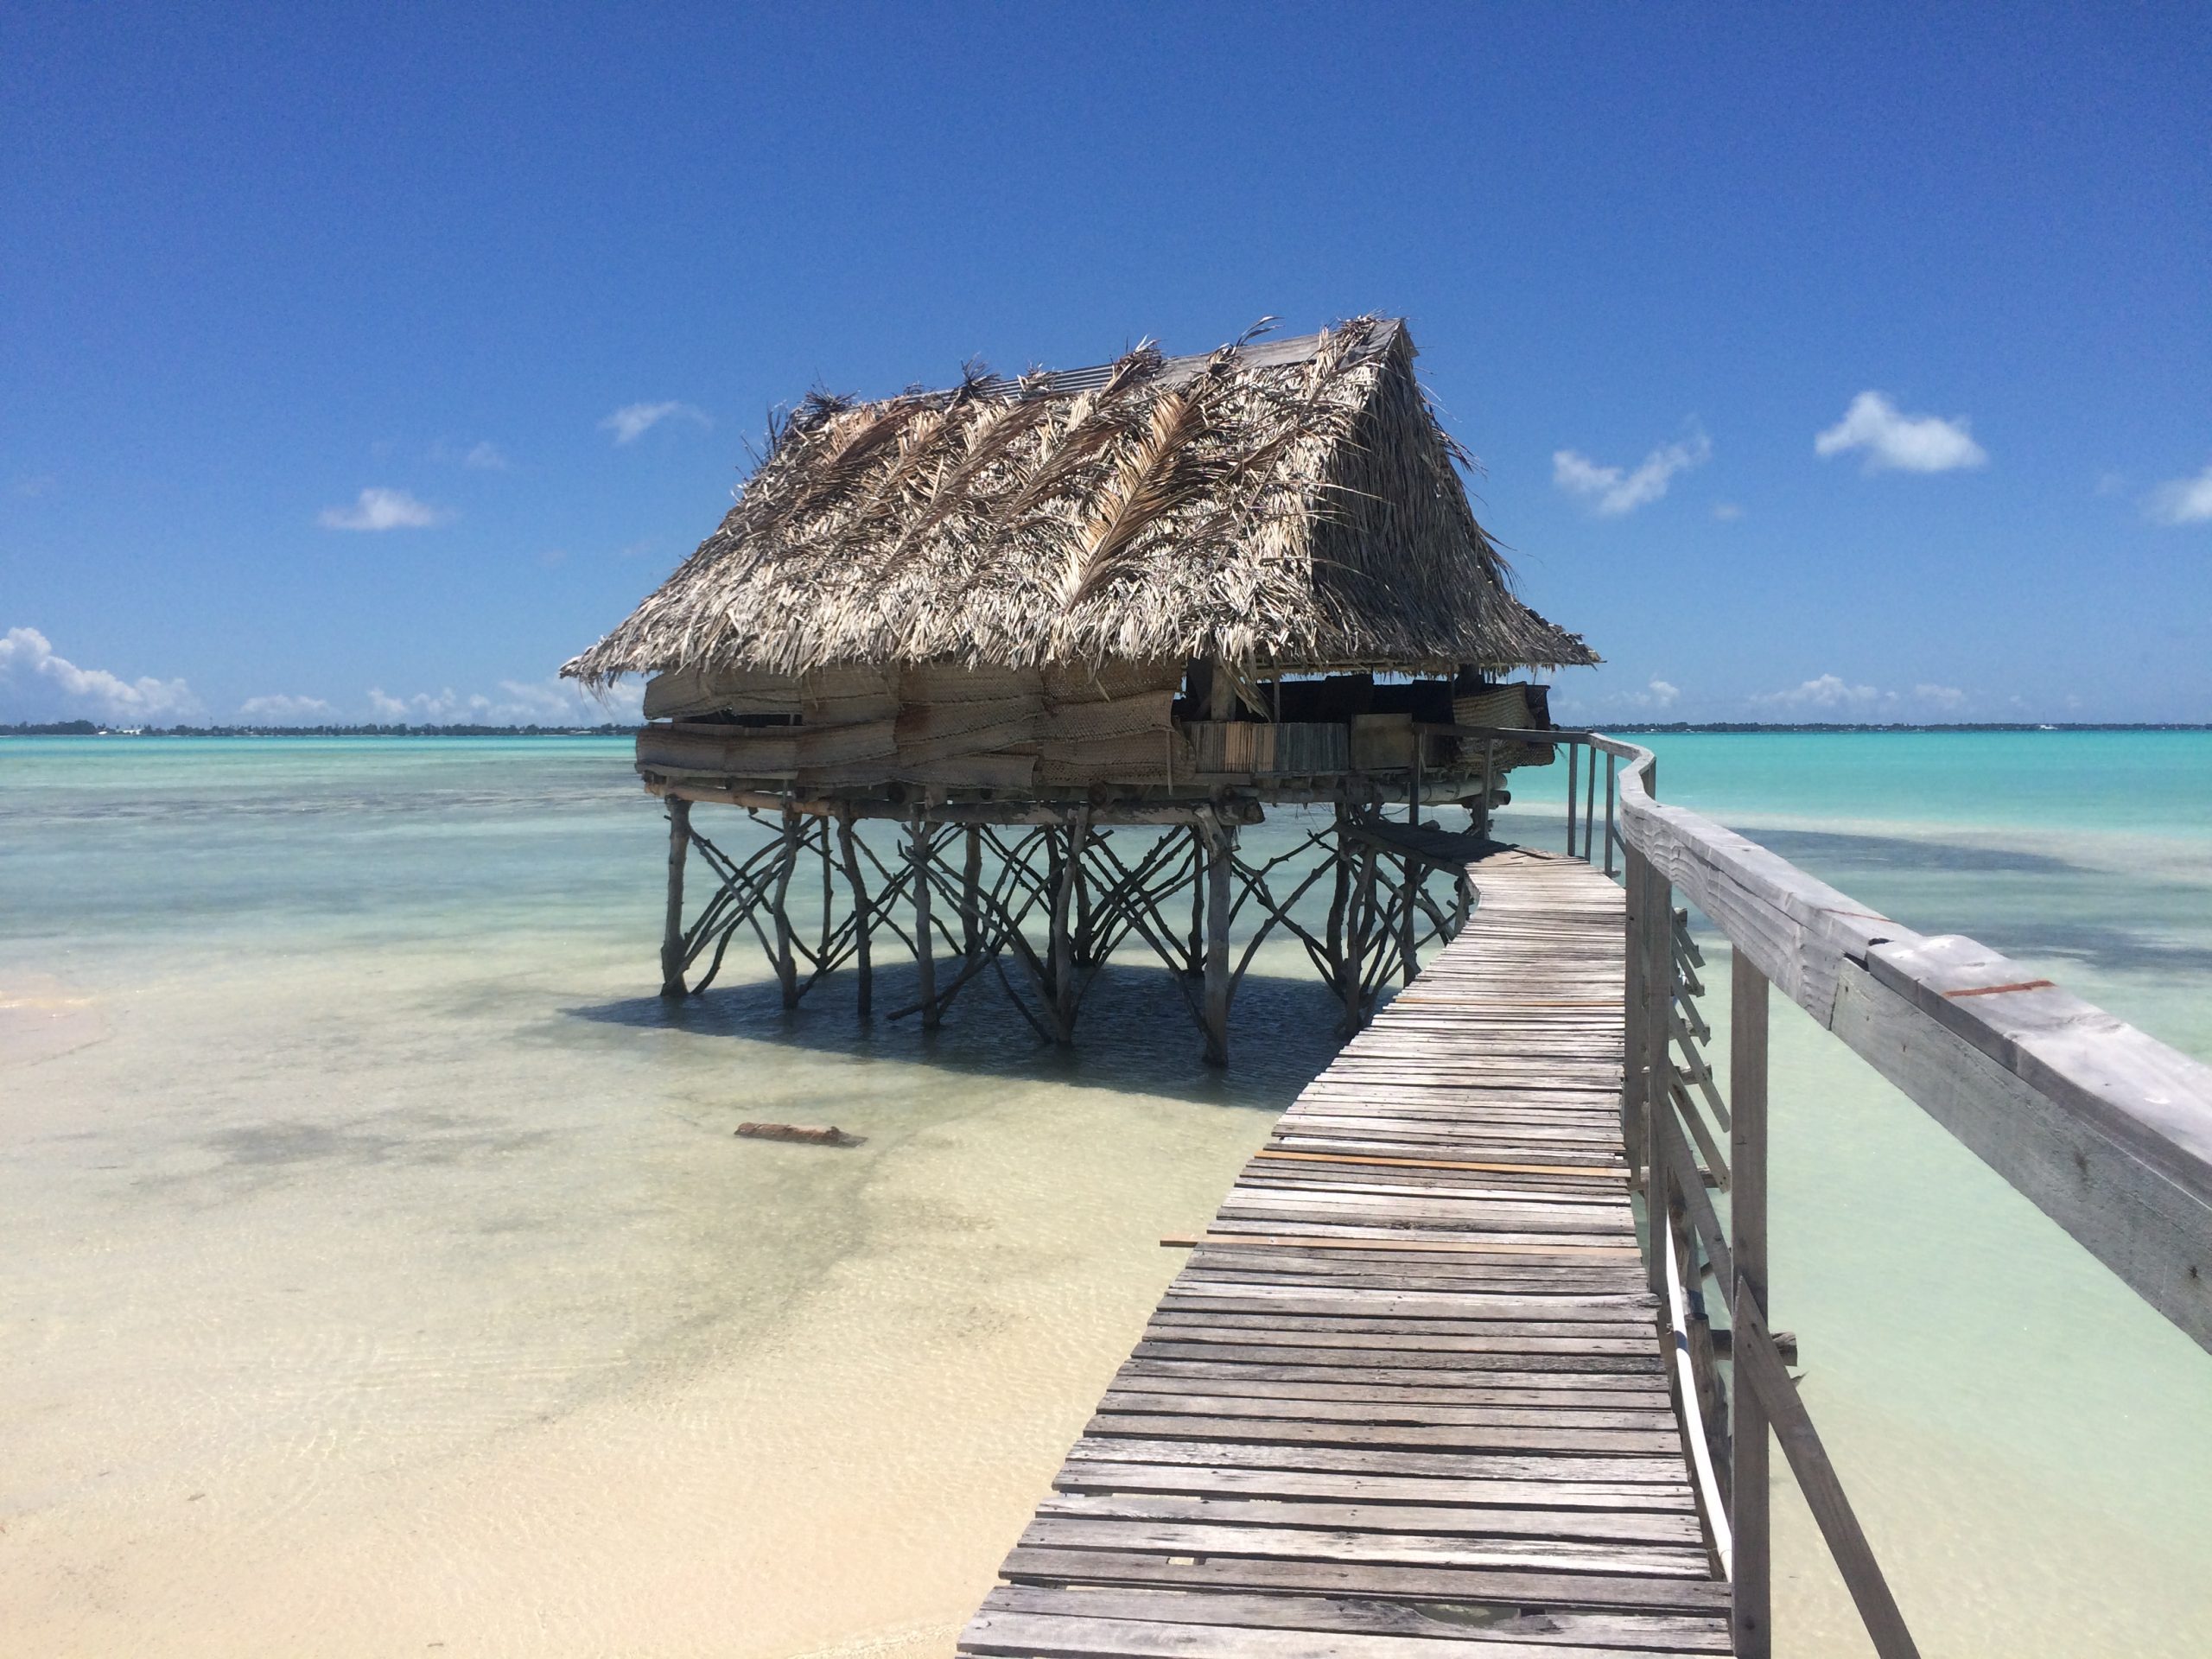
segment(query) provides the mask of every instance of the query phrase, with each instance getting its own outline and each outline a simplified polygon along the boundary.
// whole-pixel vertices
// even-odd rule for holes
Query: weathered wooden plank
[[[1433,1450],[1531,1452],[1661,1455],[1679,1452],[1679,1436],[1673,1426],[1646,1430],[1585,1428],[1560,1426],[1509,1426],[1360,1423],[1319,1419],[1130,1411],[1098,1414],[1086,1426],[1085,1433],[1168,1440],[1180,1436],[1216,1440],[1249,1440]]]
[[[1695,1516],[1694,1501],[1688,1485],[1579,1481],[1554,1478],[1509,1480],[1224,1467],[1204,1463],[1186,1465],[1070,1461],[1053,1482],[1056,1491],[1178,1493],[1202,1496],[1325,1500],[1347,1503],[1617,1510]]]
[[[1447,1638],[1382,1636],[1113,1618],[986,1611],[979,1614],[962,1637],[960,1652],[977,1656],[1015,1656],[1019,1659],[1465,1659],[1469,1646]],[[1492,1659],[1620,1659],[1624,1649],[1572,1644],[1557,1645],[1503,1640],[1484,1643],[1478,1651]],[[1664,1652],[1665,1649],[1626,1649],[1628,1654]]]
[[[1255,1558],[1229,1555],[1194,1560],[1148,1552],[1047,1548],[1018,1544],[1001,1567],[1005,1577],[1020,1581],[1199,1586],[1372,1596],[1428,1601],[1502,1603],[1521,1606],[1714,1612],[1726,1608],[1726,1585],[1710,1579],[1640,1574],[1458,1567],[1442,1564]]]
[[[1310,1442],[1281,1443],[1084,1435],[1074,1444],[1070,1464],[1125,1462],[1274,1471],[1287,1471],[1439,1478],[1459,1481],[1514,1479],[1575,1482],[1609,1481],[1688,1492],[1688,1471],[1678,1452],[1655,1454],[1503,1452],[1436,1451],[1420,1448],[1344,1447]]]
[[[1540,1641],[1555,1643],[1583,1643],[1617,1651],[1622,1648],[1708,1653],[1726,1651],[1725,1633],[1717,1619],[1693,1615],[1559,1611],[1523,1616],[1491,1606],[1472,1616],[1380,1599],[1093,1586],[1052,1586],[1008,1584],[994,1592],[985,1603],[986,1611],[1048,1613],[1068,1617],[1138,1618],[1163,1623],[1192,1623],[1249,1630],[1280,1630],[1479,1642]],[[1466,1656],[1466,1659],[1497,1659],[1493,1648]],[[1557,1659],[1559,1647],[1547,1647],[1546,1655]],[[1409,1659],[1400,1647],[1389,1652]]]
[[[1592,1510],[1510,1507],[1453,1503],[1376,1504],[1335,1497],[1294,1498],[1212,1491],[1203,1493],[1062,1492],[1041,1503],[1039,1515],[1154,1522],[1195,1522],[1238,1527],[1288,1527],[1332,1530],[1413,1533],[1436,1536],[1605,1541],[1702,1548],[1702,1533],[1695,1513],[1649,1513],[1616,1507]]]
[[[1582,866],[1503,854],[1477,872],[1482,900],[1464,931],[1295,1103],[1245,1168],[1158,1307],[1002,1572],[1008,1580],[963,1638],[963,1652],[1014,1655],[1389,1654],[1413,1659],[1433,1640],[1497,1656],[1536,1643],[1545,1655],[1725,1651],[1726,1622],[1669,1392],[1627,1193],[1621,1133],[1623,921],[1619,893]],[[1507,1602],[1515,1611],[1431,1637],[1452,1602]]]
[[[1212,1557],[1236,1555],[1286,1560],[1465,1567],[1501,1567],[1560,1572],[1625,1573],[1654,1577],[1705,1578],[1708,1572],[1706,1550],[1652,1544],[1594,1544],[1574,1540],[1494,1538],[1413,1533],[1362,1532],[1344,1529],[1243,1526],[1192,1521],[1122,1520],[1039,1515],[1024,1532],[1021,1544],[1033,1548],[1093,1549]]]

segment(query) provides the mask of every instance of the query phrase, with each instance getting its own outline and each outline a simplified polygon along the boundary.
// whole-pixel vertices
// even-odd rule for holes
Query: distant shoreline
[[[447,725],[370,725],[294,727],[225,726],[151,728],[111,727],[88,721],[17,723],[0,725],[0,737],[92,736],[277,739],[325,738],[550,738],[633,736],[639,725],[611,723],[591,727]],[[1586,728],[1616,734],[1961,734],[2018,732],[2112,733],[2212,731],[2212,722],[1967,722],[1916,723],[1714,721],[1711,722],[1620,722]]]

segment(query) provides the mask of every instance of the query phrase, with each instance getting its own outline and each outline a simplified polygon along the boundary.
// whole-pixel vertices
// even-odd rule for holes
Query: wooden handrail
[[[1923,936],[1863,906],[1746,838],[1691,810],[1656,802],[1647,786],[1656,757],[1638,747],[1592,734],[1592,746],[1618,759],[1621,839],[1707,916],[1757,970],[1882,1073],[2199,1344],[2212,1350],[2212,1071],[1967,938]]]

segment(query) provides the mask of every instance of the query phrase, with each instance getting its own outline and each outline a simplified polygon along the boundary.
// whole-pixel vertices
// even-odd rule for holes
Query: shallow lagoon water
[[[1178,995],[1158,974],[1116,969],[1094,991],[1078,1054],[1043,1052],[988,986],[965,996],[938,1035],[855,1018],[847,984],[785,1016],[756,962],[675,1014],[652,995],[665,830],[616,744],[589,741],[225,741],[20,740],[0,744],[0,1209],[11,1221],[0,1278],[0,1594],[13,1653],[944,1653],[1179,1259],[1155,1241],[1199,1226],[1273,1116],[1329,1055],[1327,1002],[1279,952],[1238,1001],[1230,1073],[1208,1073]],[[2212,1363],[1801,1016],[1777,1014],[1775,1315],[1802,1337],[1807,1394],[1929,1652],[2195,1655],[2212,1645]],[[1659,738],[1662,793],[1738,824],[1860,899],[1927,931],[1968,931],[2202,1058],[2212,1049],[2212,741],[2200,735]],[[1780,1652],[1863,1651],[1808,1519],[1785,1504],[1777,1540]],[[832,1121],[868,1138],[849,1152],[734,1140],[746,1116]],[[1556,840],[1539,773],[1508,827]]]

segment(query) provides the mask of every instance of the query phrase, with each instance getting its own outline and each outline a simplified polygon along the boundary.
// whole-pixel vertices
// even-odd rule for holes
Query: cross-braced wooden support
[[[662,994],[674,998],[705,990],[717,977],[732,940],[749,929],[791,1008],[825,976],[849,964],[855,969],[859,1012],[873,1014],[880,942],[893,938],[916,965],[912,998],[887,1014],[934,1029],[958,994],[988,972],[1044,1040],[1071,1044],[1084,993],[1116,950],[1147,952],[1168,969],[1188,1002],[1210,1063],[1226,1063],[1230,1011],[1237,988],[1266,944],[1295,942],[1342,1007],[1341,1035],[1363,1026],[1386,984],[1411,980],[1422,948],[1448,941],[1465,920],[1470,891],[1450,861],[1406,850],[1371,804],[1339,802],[1332,819],[1271,858],[1246,857],[1237,817],[1207,806],[1133,815],[1075,803],[1058,810],[1024,810],[1018,823],[946,822],[917,808],[896,821],[898,848],[874,845],[849,806],[747,812],[750,823],[772,832],[741,856],[726,851],[693,823],[692,802],[671,797],[668,907],[662,954]],[[686,856],[695,851],[716,886],[689,925],[684,922]],[[812,880],[797,876],[819,864],[819,903]],[[1446,897],[1432,890],[1439,875],[1454,885]]]

